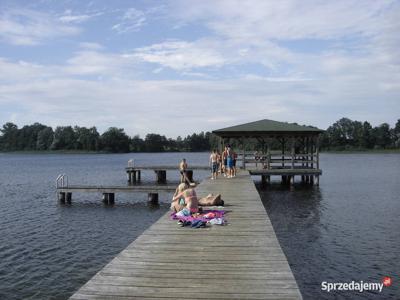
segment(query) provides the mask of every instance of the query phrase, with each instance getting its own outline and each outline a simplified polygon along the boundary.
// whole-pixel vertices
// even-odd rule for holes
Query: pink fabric
[[[171,219],[174,220],[178,220],[194,222],[194,221],[199,220],[204,221],[208,221],[215,218],[224,218],[225,211],[221,210],[204,210],[201,214],[195,217],[191,216],[176,216],[176,213],[171,213]]]

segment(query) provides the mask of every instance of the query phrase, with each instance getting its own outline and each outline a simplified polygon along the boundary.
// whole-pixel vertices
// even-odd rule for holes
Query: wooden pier
[[[196,189],[199,196],[204,196],[210,193],[221,193],[226,204],[225,208],[228,225],[199,229],[180,227],[175,222],[170,220],[168,212],[149,228],[75,293],[70,299],[218,299],[303,299],[286,258],[279,244],[273,228],[249,173],[241,170],[237,177],[229,179],[221,177],[216,180],[205,180]]]
[[[148,201],[154,203],[154,204],[158,202],[158,192],[172,192],[176,190],[176,185],[144,185],[122,186],[89,186],[71,185],[66,186],[57,186],[57,190],[58,198],[61,203],[65,203],[66,202],[71,203],[72,197],[72,192],[90,192],[101,193],[102,195],[103,202],[107,204],[114,204],[115,200],[115,193],[148,193]]]
[[[261,179],[262,183],[270,182],[270,176],[280,176],[283,184],[288,184],[293,185],[295,182],[295,176],[301,176],[301,182],[307,184],[314,185],[314,177],[318,186],[319,184],[319,176],[322,175],[322,170],[320,169],[290,168],[284,168],[286,169],[278,168],[274,169],[248,169],[250,175],[261,175]]]
[[[128,167],[125,168],[127,176],[128,183],[135,183],[141,181],[141,172],[145,170],[153,170],[156,176],[156,183],[167,183],[167,170],[179,171],[177,166],[166,165],[162,166],[138,166],[132,167],[134,166],[130,166],[128,161]],[[210,166],[198,166],[194,165],[189,168],[185,171],[187,178],[191,181],[193,181],[193,170],[210,170]]]

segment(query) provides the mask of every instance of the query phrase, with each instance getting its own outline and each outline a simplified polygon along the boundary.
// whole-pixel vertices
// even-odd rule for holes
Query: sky
[[[93,1],[71,0],[52,0],[32,1],[0,0],[0,123],[13,122],[19,126],[39,122],[53,127],[67,125],[96,126],[101,133],[111,126],[122,128],[130,135],[156,133],[170,137],[183,136],[194,132],[207,131],[262,119],[292,122],[326,128],[342,117],[363,121],[368,120],[374,127],[387,121],[392,127],[400,116],[400,1],[382,0],[302,0],[256,1],[217,0],[147,1],[97,0]]]

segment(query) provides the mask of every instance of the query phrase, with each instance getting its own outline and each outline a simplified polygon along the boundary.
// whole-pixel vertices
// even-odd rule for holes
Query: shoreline
[[[142,154],[145,153],[149,154],[156,153],[198,153],[209,152],[207,151],[175,151],[153,152],[115,152],[97,151],[63,150],[57,150],[45,151],[37,150],[39,151],[31,150],[19,150],[17,151],[0,151],[0,154],[39,154],[37,155],[44,154],[133,154],[138,153]],[[370,149],[364,150],[361,149],[357,150],[323,150],[319,153],[328,154],[393,154],[400,153],[400,149]]]

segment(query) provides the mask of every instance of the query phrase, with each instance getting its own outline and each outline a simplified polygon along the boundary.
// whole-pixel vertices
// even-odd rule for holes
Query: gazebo
[[[314,178],[319,185],[319,177],[322,173],[319,167],[319,137],[323,130],[310,126],[299,125],[295,123],[280,122],[266,119],[257,121],[220,129],[211,132],[219,137],[221,150],[232,139],[238,142],[241,147],[238,160],[242,162],[242,168],[249,170],[250,174],[255,175],[261,175],[262,181],[265,182],[270,180],[270,176],[277,175],[282,177],[282,182],[293,184],[296,175],[301,176],[301,181],[304,183],[314,184]],[[254,153],[254,149],[247,149],[249,139],[254,139],[258,141],[261,146],[261,153]],[[249,153],[247,150],[253,150]],[[274,150],[272,146],[276,146]]]

